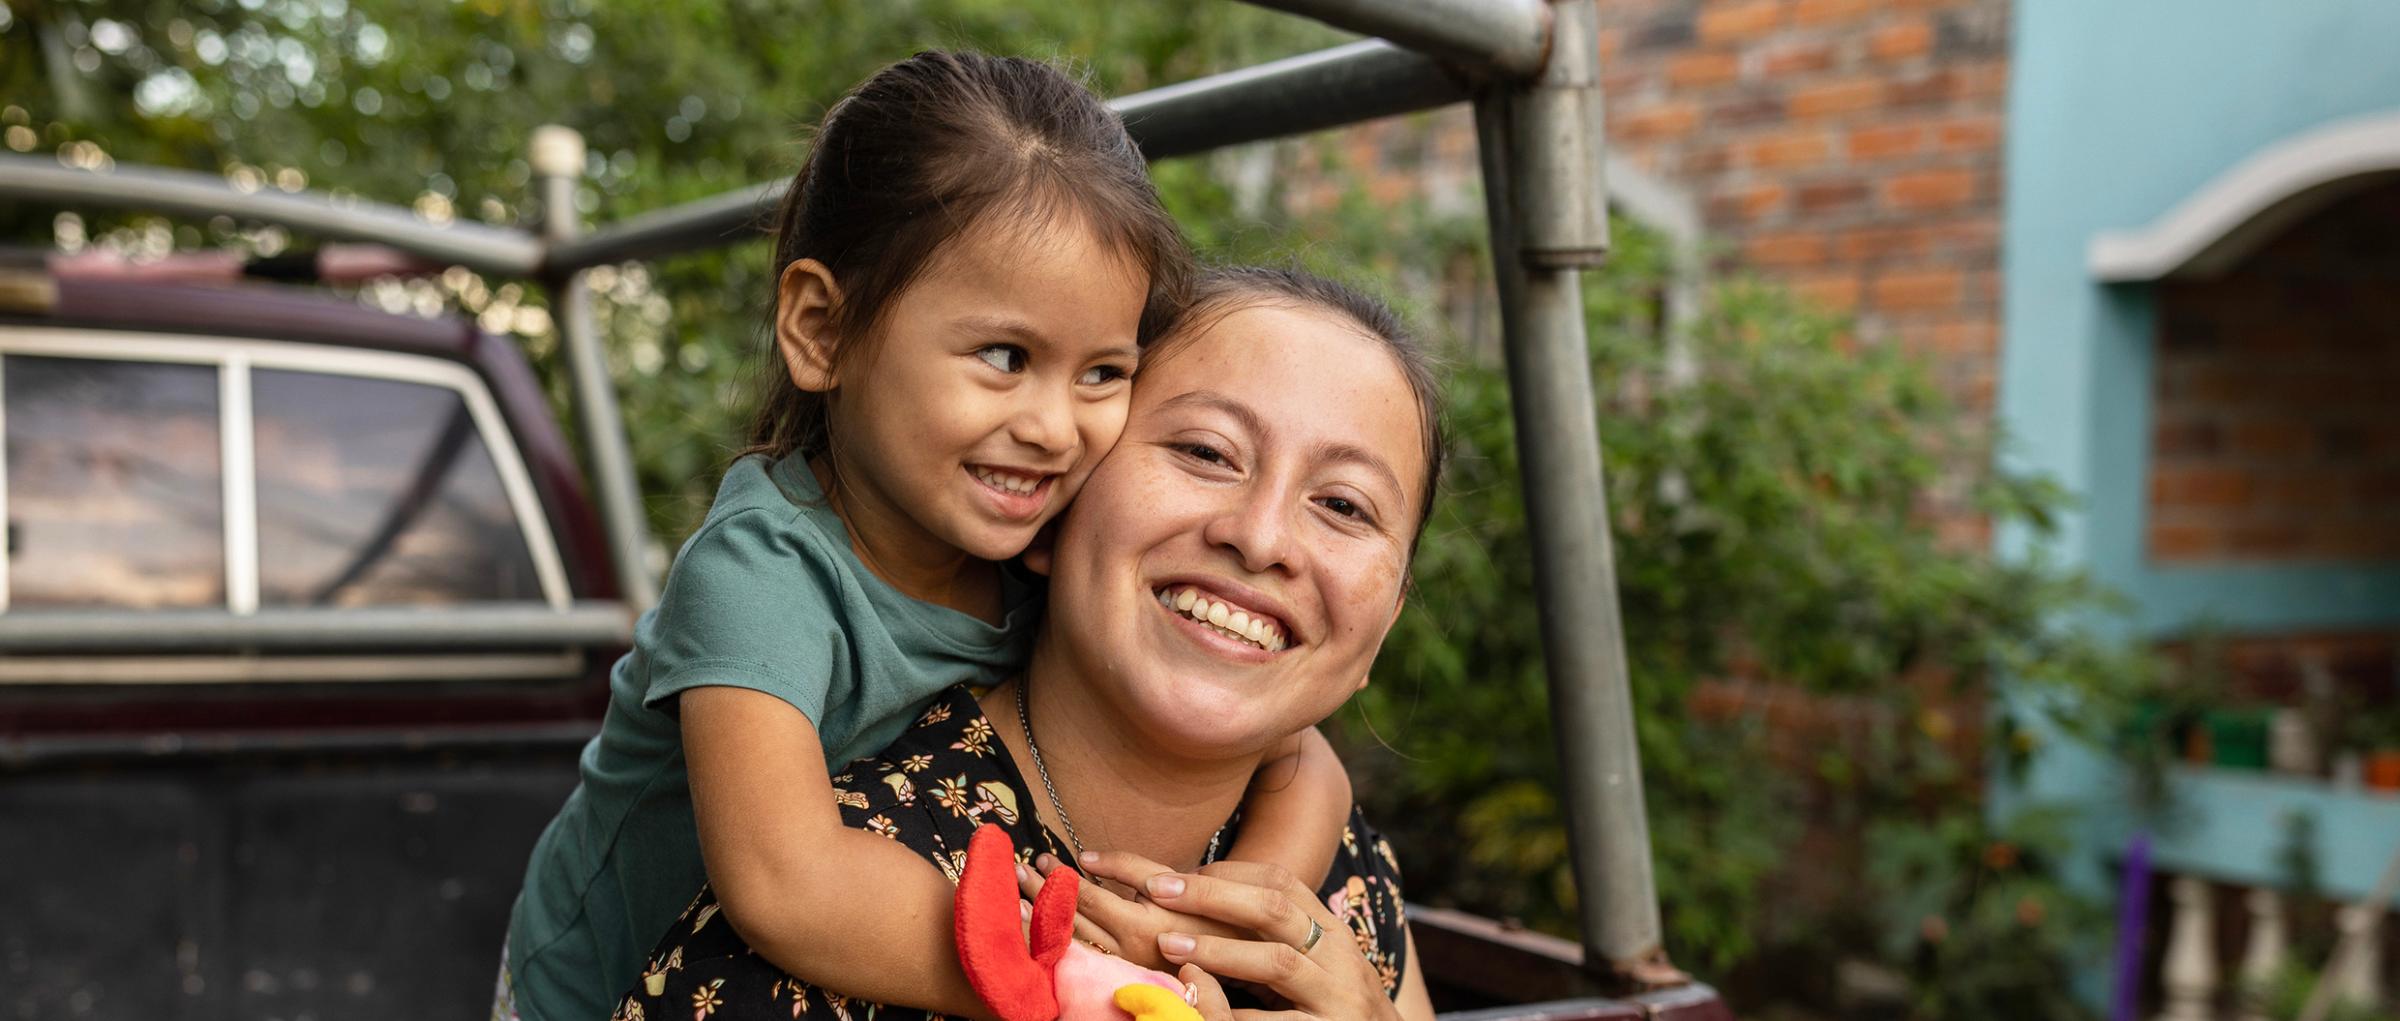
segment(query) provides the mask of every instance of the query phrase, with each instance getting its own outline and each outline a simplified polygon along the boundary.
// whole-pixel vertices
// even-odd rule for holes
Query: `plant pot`
[[[2203,718],[2203,725],[2208,735],[2209,761],[2219,767],[2233,769],[2265,770],[2268,760],[2268,739],[2270,713],[2255,709],[2221,709],[2208,711]]]
[[[2364,758],[2363,777],[2364,786],[2369,789],[2391,792],[2400,792],[2400,748],[2381,748],[2370,751]]]

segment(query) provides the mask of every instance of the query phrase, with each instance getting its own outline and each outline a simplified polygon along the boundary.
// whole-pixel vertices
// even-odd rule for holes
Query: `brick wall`
[[[1720,271],[1756,273],[1786,283],[1829,308],[1855,314],[1861,342],[1896,342],[1923,353],[1976,426],[1991,419],[1998,368],[2000,211],[2009,16],[2007,0],[1604,0],[1600,39],[1611,147],[1701,204]],[[1476,212],[1470,187],[1476,180],[1471,118],[1462,110],[1430,118],[1352,128],[1338,142],[1352,168],[1372,167],[1368,193],[1384,201],[1415,188],[1440,207]],[[1985,522],[1940,498],[1935,517],[1949,539],[1965,547],[1987,545]],[[1334,181],[1303,182],[1293,196],[1302,209],[1334,200]],[[1452,301],[1451,324],[1479,340],[1477,309]]]
[[[2387,185],[2345,200],[2285,232],[2223,279],[2160,287],[2147,548],[2156,561],[2400,560],[2400,353],[2400,185]]]
[[[1725,263],[1780,279],[1827,305],[1856,313],[1862,341],[1894,341],[1932,356],[1940,376],[1978,419],[1989,418],[1998,366],[2000,205],[2009,10],[2000,0],[1610,0],[1602,37],[1612,143],[1645,167],[1698,197]]]

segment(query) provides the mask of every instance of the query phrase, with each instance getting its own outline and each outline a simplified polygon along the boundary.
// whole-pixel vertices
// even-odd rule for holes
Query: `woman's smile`
[[[1236,602],[1217,590],[1199,584],[1175,583],[1156,588],[1155,597],[1163,609],[1193,632],[1214,645],[1233,643],[1235,651],[1273,654],[1283,651],[1289,644],[1288,629],[1278,617],[1255,603]]]

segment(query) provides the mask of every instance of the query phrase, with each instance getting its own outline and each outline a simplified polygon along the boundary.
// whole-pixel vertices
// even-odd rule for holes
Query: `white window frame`
[[[459,395],[491,457],[534,566],[543,601],[556,611],[570,608],[571,598],[560,552],[522,456],[482,378],[465,365],[430,356],[316,344],[213,336],[41,326],[0,326],[0,357],[13,355],[210,366],[219,372],[227,597],[225,610],[242,617],[258,611],[257,514],[250,378],[255,368],[429,384]],[[6,400],[0,395],[0,522],[7,521]],[[0,612],[7,612],[11,565],[4,541],[0,541]]]

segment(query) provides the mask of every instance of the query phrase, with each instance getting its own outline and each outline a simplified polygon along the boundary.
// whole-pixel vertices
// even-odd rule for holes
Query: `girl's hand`
[[[1171,895],[1153,894],[1167,907],[1255,933],[1255,939],[1186,931],[1169,932],[1158,937],[1162,957],[1185,966],[1179,977],[1196,988],[1202,1015],[1210,1021],[1250,1018],[1395,1019],[1401,1016],[1350,932],[1311,892],[1279,867],[1227,860],[1204,867],[1199,875],[1171,877],[1182,881],[1182,891]],[[1289,1003],[1290,1012],[1229,1011],[1218,979],[1245,981],[1265,988]]]
[[[1092,852],[1083,863],[1086,874],[1095,880],[1111,880],[1140,892],[1131,899],[1106,889],[1097,881],[1079,885],[1075,937],[1100,950],[1153,970],[1172,973],[1176,964],[1160,956],[1158,938],[1168,932],[1199,933],[1238,939],[1256,938],[1256,934],[1201,917],[1161,907],[1150,884],[1170,886],[1181,879],[1164,866],[1129,852]],[[1020,887],[1027,898],[1037,895],[1048,873],[1064,865],[1048,854],[1037,857],[1033,868],[1019,870]]]

